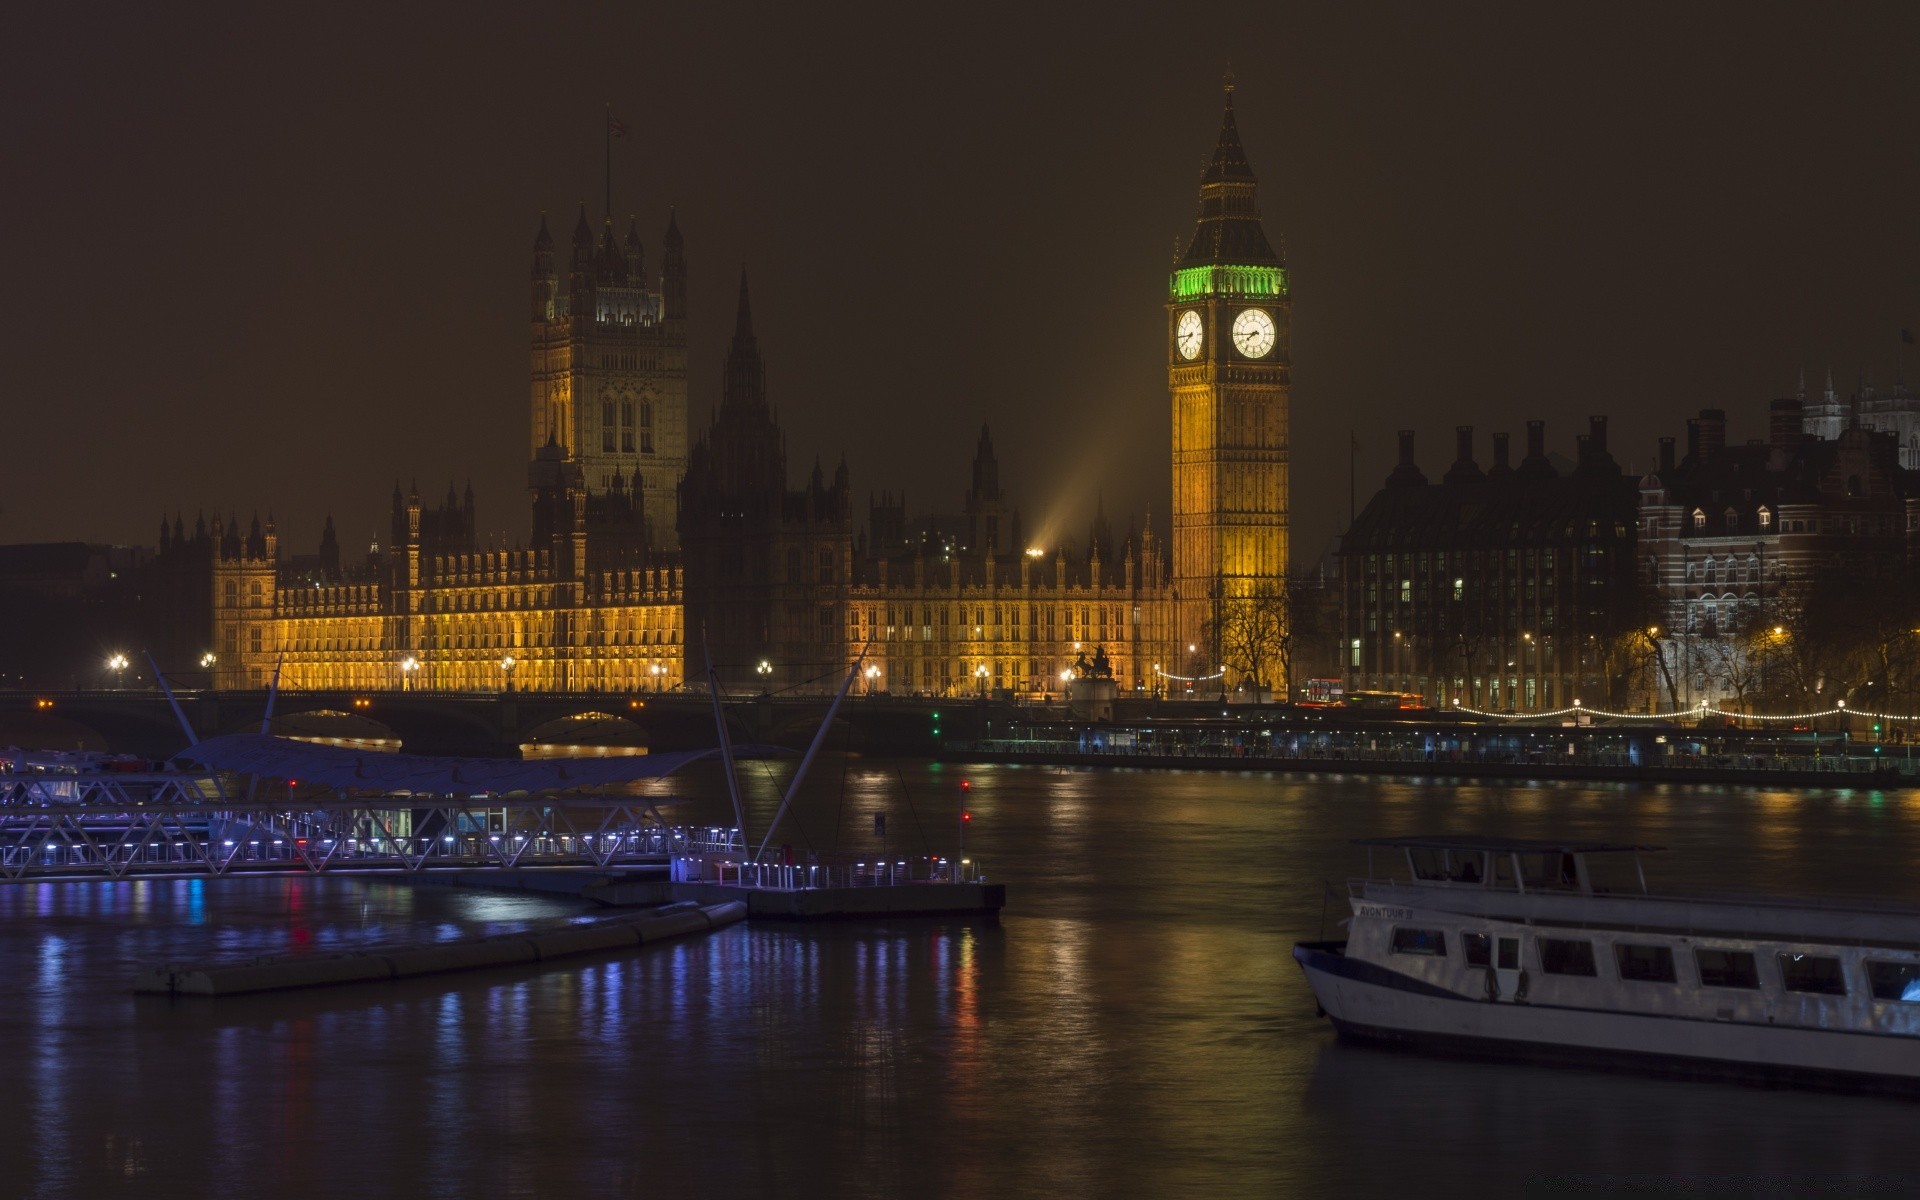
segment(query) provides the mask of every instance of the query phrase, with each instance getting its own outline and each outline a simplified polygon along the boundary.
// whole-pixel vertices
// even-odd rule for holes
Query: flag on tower
[[[607,116],[609,135],[614,138],[630,138],[630,132],[627,126],[611,114],[610,109]]]

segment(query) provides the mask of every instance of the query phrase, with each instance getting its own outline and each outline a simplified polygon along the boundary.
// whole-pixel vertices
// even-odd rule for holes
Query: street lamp
[[[113,673],[113,686],[117,688],[124,685],[124,672],[129,664],[129,659],[122,653],[113,653],[106,661],[105,665],[107,670]]]
[[[217,662],[217,656],[210,651],[203,654],[199,661],[200,667],[204,669],[211,669]]]
[[[867,682],[867,692],[871,696],[877,687],[877,681],[881,673],[878,665],[869,665],[866,669],[865,674]]]
[[[763,694],[765,694],[767,687],[767,678],[771,675],[773,668],[768,660],[762,659],[757,665],[755,669],[757,674],[762,677],[763,683]]]
[[[510,654],[502,658],[500,665],[505,677],[505,689],[509,694],[512,690],[512,673],[517,665],[517,660]]]
[[[986,682],[988,674],[988,668],[986,664],[982,663],[977,666],[975,673],[978,683],[978,691],[980,696],[984,698],[986,691]]]
[[[416,657],[410,655],[400,662],[399,666],[403,674],[403,690],[411,690],[411,678],[414,672],[420,668],[421,664]]]
[[[663,681],[660,677],[664,675],[666,669],[660,664],[656,663],[649,666],[649,673],[654,679],[654,685],[656,692],[663,690]]]

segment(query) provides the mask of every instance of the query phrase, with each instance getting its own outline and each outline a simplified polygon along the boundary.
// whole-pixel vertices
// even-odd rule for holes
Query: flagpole
[[[606,104],[603,126],[603,135],[605,150],[605,212],[607,220],[611,221],[612,208],[611,203],[611,131],[612,121],[610,99]]]

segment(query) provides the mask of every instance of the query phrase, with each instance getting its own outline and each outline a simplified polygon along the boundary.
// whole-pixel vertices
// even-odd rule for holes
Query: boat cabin
[[[1661,848],[1642,844],[1558,841],[1491,837],[1430,836],[1356,839],[1354,844],[1368,847],[1368,880],[1375,879],[1375,849],[1401,852],[1416,885],[1517,893],[1547,893],[1601,895],[1648,891],[1640,855]]]

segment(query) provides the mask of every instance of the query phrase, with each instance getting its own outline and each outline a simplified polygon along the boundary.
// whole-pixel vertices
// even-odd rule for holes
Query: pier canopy
[[[718,748],[632,756],[527,760],[431,756],[367,752],[345,747],[318,745],[262,734],[232,734],[205,739],[181,752],[174,761],[211,769],[359,791],[404,792],[436,795],[533,793],[583,789],[663,777],[696,760],[719,754]],[[735,747],[735,757],[763,757],[781,751],[768,747]]]

